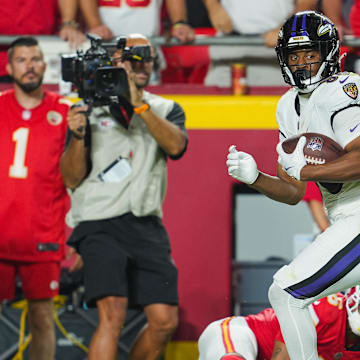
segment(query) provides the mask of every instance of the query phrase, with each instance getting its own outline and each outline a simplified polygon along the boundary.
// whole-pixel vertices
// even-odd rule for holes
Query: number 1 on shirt
[[[9,176],[15,178],[26,178],[28,173],[28,169],[25,165],[25,161],[29,132],[29,128],[20,128],[13,132],[12,140],[15,142],[14,160],[13,163],[10,167],[9,172]]]

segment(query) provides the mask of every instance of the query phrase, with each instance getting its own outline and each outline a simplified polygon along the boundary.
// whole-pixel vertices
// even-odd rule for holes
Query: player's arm
[[[82,107],[75,107],[69,111],[67,117],[68,127],[72,134],[69,143],[60,160],[60,170],[65,186],[73,190],[80,184],[87,174],[89,169],[89,147],[85,147],[86,123],[86,117],[82,112],[86,111],[88,107],[84,106]]]
[[[290,360],[290,358],[285,344],[282,342],[278,340],[275,340],[272,357],[271,360]]]
[[[159,116],[150,109],[139,114],[143,120],[151,134],[157,142],[159,146],[163,149],[165,153],[171,156],[175,157],[183,153],[185,149],[187,142],[186,136],[185,132],[180,129],[177,125],[166,119]],[[182,115],[180,116],[185,116],[182,111]]]
[[[357,137],[348,144],[346,145],[345,149],[347,153],[339,158],[327,164],[321,165],[308,165],[304,166],[300,173],[301,179],[307,181],[312,180],[330,182],[344,182],[360,180],[360,137]]]
[[[343,109],[339,111],[334,111],[329,120],[336,139],[339,145],[345,149],[346,153],[337,159],[322,165],[307,165],[303,152],[306,141],[305,137],[300,138],[294,151],[290,154],[286,154],[279,142],[277,149],[280,157],[279,161],[289,175],[299,180],[308,181],[315,181],[340,183],[360,180],[360,108],[359,104],[350,103]]]
[[[279,163],[277,166],[277,175],[276,177],[265,174],[260,172],[258,178],[252,185],[248,185],[251,187],[262,193],[268,197],[274,200],[292,205],[294,205],[301,201],[305,193],[306,186],[306,182],[298,181],[291,177],[283,170],[281,165]]]
[[[292,205],[297,204],[303,197],[305,193],[306,184],[291,177],[283,170],[279,163],[277,167],[277,176],[273,176],[260,172],[254,159],[250,154],[236,150],[236,148],[233,144],[230,148],[226,163],[228,167],[228,174],[237,180],[245,183],[249,186],[262,193],[268,197],[274,200]]]

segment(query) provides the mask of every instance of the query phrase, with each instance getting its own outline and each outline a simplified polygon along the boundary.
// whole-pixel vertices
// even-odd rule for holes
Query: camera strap
[[[128,129],[132,116],[134,112],[133,107],[126,99],[121,96],[118,97],[118,102],[116,103],[111,103],[109,107],[110,112],[116,121],[126,129]]]

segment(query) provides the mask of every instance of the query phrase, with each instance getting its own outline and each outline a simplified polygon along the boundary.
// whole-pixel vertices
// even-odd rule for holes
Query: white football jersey
[[[344,148],[348,144],[360,135],[360,99],[359,95],[360,81],[360,75],[353,73],[339,73],[326,79],[310,94],[299,95],[298,91],[293,88],[283,95],[278,103],[276,115],[280,133],[280,141],[295,135],[307,132],[321,133],[331,138]],[[331,220],[339,216],[344,216],[360,211],[360,181],[343,183],[343,185],[333,184],[329,185],[320,184],[323,200]]]
[[[132,33],[139,33],[149,37],[159,35],[160,31],[160,20],[162,0],[99,0],[99,12],[102,23],[109,27],[115,36],[124,35]]]
[[[294,1],[284,0],[258,0],[254,1],[234,0],[221,0],[221,3],[227,13],[231,19],[234,30],[242,34],[261,34],[277,28],[281,24],[293,13],[295,8]]]

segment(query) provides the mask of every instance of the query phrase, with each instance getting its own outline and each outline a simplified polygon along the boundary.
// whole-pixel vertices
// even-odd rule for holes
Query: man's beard
[[[144,88],[149,84],[150,78],[149,76],[145,82],[138,83],[140,82],[135,82],[135,85],[139,90]]]
[[[14,82],[26,93],[30,93],[35,90],[39,88],[41,86],[43,79],[43,77],[40,77],[38,81],[27,83],[22,83],[17,79],[14,78]]]

